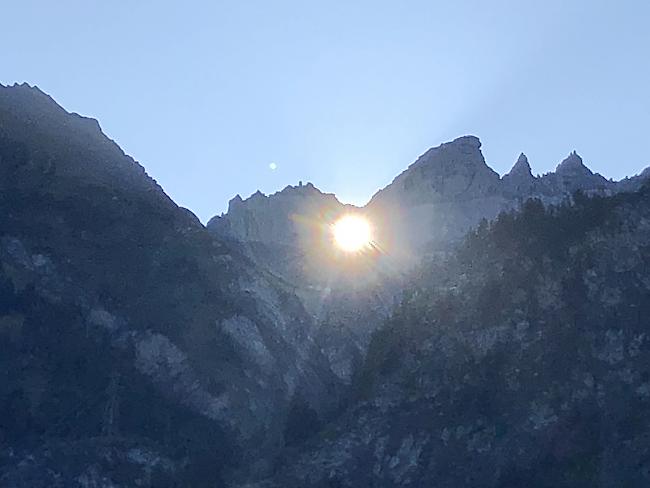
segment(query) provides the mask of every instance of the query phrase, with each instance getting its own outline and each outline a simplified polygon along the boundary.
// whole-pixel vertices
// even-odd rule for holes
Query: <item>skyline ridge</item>
[[[491,163],[484,161],[485,166],[499,175],[501,181],[516,169],[523,155],[532,175],[535,180],[563,171],[563,164],[578,159],[581,165],[593,175],[599,175],[609,182],[619,182],[641,176],[650,166],[642,166],[636,173],[627,175],[617,180],[612,177],[592,170],[584,161],[575,148],[571,149],[566,156],[555,165],[555,169],[545,172],[534,172],[526,153],[522,152],[510,169],[502,174],[495,171]],[[105,132],[99,120],[94,117],[67,110],[51,95],[42,89],[38,85],[27,82],[15,83],[11,85],[0,84],[1,89],[10,90],[14,89],[23,90],[43,98],[54,107],[69,116],[76,117],[96,125],[100,132],[106,139],[121,149],[127,156],[132,157],[131,155],[123,151],[118,141],[114,140]],[[479,150],[483,152],[483,141],[476,134],[464,134],[448,141],[444,141],[435,146],[431,146],[393,178],[392,182],[400,175],[408,170],[430,152],[450,144],[456,144],[473,139],[477,140]],[[338,202],[358,208],[363,208],[369,205],[376,195],[392,183],[379,188],[369,197],[364,205],[359,205],[344,201],[336,192],[324,190],[317,181],[307,180],[305,186],[310,184],[320,192],[329,195],[334,195]],[[233,196],[227,199],[226,204],[238,196],[245,202],[258,193],[266,197],[280,193],[293,185],[288,184],[282,188],[268,193],[258,188],[246,198],[242,197],[240,192],[235,190]],[[179,205],[193,212],[205,226],[212,217],[220,214],[212,212],[207,218],[200,218],[197,209],[186,207],[179,203]],[[149,163],[145,164],[141,161],[136,160],[152,178],[154,182],[160,185],[158,181],[149,171]],[[163,187],[165,192],[176,202],[175,197],[168,188]],[[227,213],[228,207],[221,214]],[[571,166],[575,166],[572,162]]]

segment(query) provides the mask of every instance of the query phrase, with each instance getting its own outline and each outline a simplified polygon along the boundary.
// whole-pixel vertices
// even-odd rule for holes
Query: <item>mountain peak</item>
[[[228,212],[234,211],[234,209],[235,209],[243,204],[243,200],[241,196],[237,193],[228,203]]]
[[[533,178],[532,172],[527,156],[522,152],[519,156],[516,162],[510,171],[506,176],[516,176],[521,177],[521,176]]]
[[[452,145],[467,146],[472,147],[476,149],[481,149],[481,144],[480,140],[477,136],[469,134],[467,135],[461,136],[449,142],[442,144],[445,145]]]
[[[36,85],[31,85],[25,82],[23,83],[16,83],[7,86],[0,84],[0,103],[2,103],[4,109],[9,109],[15,114],[29,113],[30,116],[38,116],[38,118],[49,123],[57,124],[61,124],[62,118],[74,118],[78,120],[91,121],[98,126],[97,120],[83,117],[75,113],[69,113],[58,104],[51,96],[44,92]]]
[[[484,193],[499,177],[486,163],[481,151],[481,143],[478,137],[471,135],[466,135],[428,150],[399,177],[404,180],[406,190],[418,188],[422,185],[416,181],[426,182],[426,187],[446,198],[453,198],[463,193]],[[474,188],[477,183],[480,188]]]
[[[574,149],[556,168],[556,173],[560,175],[574,174],[585,174],[589,175],[593,174],[591,170],[584,165],[583,160]]]
[[[480,149],[482,145],[480,140],[477,136],[471,135],[463,135],[451,141],[443,143],[438,146],[431,148],[427,151],[418,159],[421,159],[429,154],[433,153],[455,151],[466,154],[479,153],[480,155]],[[417,162],[413,164],[417,164]]]
[[[75,191],[79,182],[89,185],[145,191],[153,190],[160,195],[164,194],[156,182],[145,173],[144,168],[124,153],[118,145],[103,133],[97,120],[66,111],[51,97],[36,86],[23,83],[10,86],[0,85],[0,145],[17,144],[30,148],[30,152],[18,167],[16,175],[20,175],[25,185],[35,185],[48,175],[58,177],[52,178],[52,184],[57,185],[57,191]]]
[[[466,135],[431,148],[422,155],[408,168],[406,172],[419,167],[428,168],[428,172],[440,173],[441,174],[457,172],[459,167],[487,167],[484,159],[480,150],[481,143],[478,137],[471,135]]]
[[[527,156],[523,153],[521,153],[511,170],[503,176],[502,181],[505,184],[504,189],[508,192],[520,196],[524,196],[530,194],[535,183],[536,178],[533,176]]]

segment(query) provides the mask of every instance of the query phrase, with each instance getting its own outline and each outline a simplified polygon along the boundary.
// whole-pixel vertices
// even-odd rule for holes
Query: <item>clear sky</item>
[[[650,163],[650,1],[551,0],[487,1],[276,1],[22,0],[3,3],[0,36],[0,83],[28,82],[37,85],[69,110],[97,118],[105,132],[138,160],[178,203],[193,210],[203,220],[226,209],[228,200],[237,193],[245,197],[259,189],[268,194],[303,179],[349,203],[362,204],[429,147],[468,133],[480,136],[487,161],[498,173],[507,172],[521,151],[526,152],[535,173],[549,172],[569,151],[576,149],[592,169],[614,179],[637,173]]]

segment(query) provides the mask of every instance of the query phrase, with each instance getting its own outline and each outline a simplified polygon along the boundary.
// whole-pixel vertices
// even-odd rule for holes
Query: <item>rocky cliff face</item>
[[[302,239],[308,238],[311,233],[310,227],[323,220],[332,219],[344,212],[345,206],[339,202],[333,194],[321,193],[312,183],[302,184],[295,186],[288,186],[283,190],[268,197],[258,191],[244,202],[239,195],[230,201],[227,216],[213,218],[207,225],[220,233],[244,242],[260,242],[294,246]]]
[[[400,288],[400,276],[389,269],[390,262],[384,263],[376,256],[361,260],[351,259],[338,251],[333,243],[331,227],[336,220],[347,213],[358,213],[359,209],[339,202],[334,195],[322,193],[310,183],[290,186],[275,194],[266,196],[259,192],[244,201],[238,195],[230,201],[227,214],[210,219],[207,227],[213,234],[238,246],[260,268],[275,276],[296,294],[315,324],[313,331],[314,339],[328,360],[330,367],[343,382],[349,382],[360,362],[373,330],[385,319],[393,305]]]
[[[290,289],[250,261],[235,248],[209,234],[192,213],[176,206],[139,166],[102,133],[97,122],[64,111],[38,89],[24,86],[0,87],[0,375],[0,485],[11,486],[214,486],[221,477],[236,477],[239,468],[249,473],[266,469],[264,464],[284,443],[288,413],[296,399],[321,417],[337,406],[337,381],[311,336],[312,320]]]

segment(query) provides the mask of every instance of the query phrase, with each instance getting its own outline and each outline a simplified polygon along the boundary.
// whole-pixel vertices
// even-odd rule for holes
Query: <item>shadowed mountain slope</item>
[[[23,85],[0,88],[0,363],[0,443],[0,485],[19,486],[90,486],[91,482],[130,486],[137,482],[159,486],[215,486],[223,475],[244,466],[247,473],[265,469],[264,464],[284,443],[287,414],[297,396],[320,415],[337,407],[336,379],[310,336],[311,320],[293,294],[267,272],[261,271],[235,248],[214,238],[188,210],[177,207],[143,169],[100,132],[98,122],[65,112],[40,90]]]

